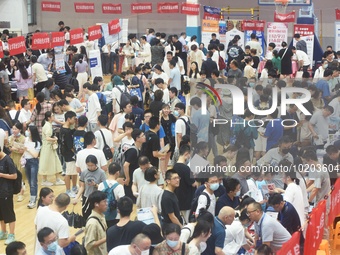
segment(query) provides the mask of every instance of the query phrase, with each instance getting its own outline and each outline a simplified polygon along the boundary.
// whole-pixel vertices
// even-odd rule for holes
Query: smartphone
[[[77,236],[83,233],[84,231],[84,229],[82,229],[78,230],[75,234],[75,236]]]

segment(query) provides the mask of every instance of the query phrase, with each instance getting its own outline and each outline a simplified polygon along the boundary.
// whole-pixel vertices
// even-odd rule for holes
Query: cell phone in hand
[[[84,231],[84,229],[82,229],[78,230],[75,234],[75,236],[77,236],[83,233]]]

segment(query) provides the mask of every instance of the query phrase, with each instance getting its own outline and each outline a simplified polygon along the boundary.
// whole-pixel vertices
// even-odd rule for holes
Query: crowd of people
[[[208,49],[193,36],[187,41],[186,34],[167,36],[150,28],[144,36],[129,35],[127,43],[123,45],[111,44],[103,45],[85,40],[83,45],[69,45],[69,27],[59,21],[60,31],[65,31],[65,69],[62,73],[56,66],[54,51],[48,48],[45,52],[30,49],[31,38],[27,36],[27,50],[25,54],[16,56],[5,55],[0,64],[1,105],[0,110],[0,239],[5,241],[7,254],[25,254],[25,244],[16,240],[14,200],[21,204],[29,192],[28,209],[38,208],[35,220],[37,238],[34,254],[69,254],[136,255],[149,254],[198,255],[275,254],[295,231],[305,231],[308,214],[330,191],[338,176],[340,140],[339,132],[340,104],[340,54],[328,46],[321,64],[312,75],[305,42],[295,34],[296,46],[290,47],[283,41],[280,47],[270,42],[265,54],[254,33],[244,50],[237,44],[240,39],[237,35],[226,48],[213,33]],[[311,100],[303,104],[310,114],[303,113],[295,104],[288,105],[285,113],[281,111],[281,92],[287,87],[303,89],[311,93]],[[71,236],[68,221],[62,214],[70,204],[81,203],[84,239],[77,238],[81,232]],[[103,75],[112,75],[107,84],[102,77],[92,77],[88,64],[88,51],[96,48],[101,49]],[[230,89],[217,87],[221,102],[206,89],[205,85],[216,87],[217,83],[237,86],[244,93],[244,102],[235,102]],[[136,204],[137,216],[145,211],[152,215],[152,224],[140,218],[130,219]],[[14,195],[13,181],[18,176],[17,170],[22,173],[22,190]],[[296,61],[302,79],[293,79],[292,61]],[[215,119],[233,121],[244,125],[216,125]],[[53,195],[52,185],[65,186],[65,193]],[[233,114],[235,105],[244,106],[245,112],[241,115]],[[285,95],[291,99],[304,98],[299,91]],[[254,115],[253,108],[264,111],[272,109],[271,114]],[[11,95],[10,82],[17,85],[16,96]],[[0,39],[5,43],[10,35],[4,30]],[[328,230],[325,223],[324,237],[328,238]],[[208,167],[225,171],[207,171]],[[301,255],[305,239],[301,238]],[[248,88],[253,88],[253,95],[248,94]],[[279,91],[279,95],[272,94],[274,89]]]

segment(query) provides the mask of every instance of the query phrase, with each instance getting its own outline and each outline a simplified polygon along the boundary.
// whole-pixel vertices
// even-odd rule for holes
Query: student
[[[98,122],[99,130],[97,130],[94,134],[96,139],[96,143],[95,148],[100,149],[98,150],[103,150],[105,144],[108,145],[112,152],[113,153],[114,152],[113,139],[111,131],[106,128],[108,121],[108,116],[106,115],[100,115],[98,118]]]
[[[85,148],[84,141],[84,136],[86,132],[85,130],[88,122],[88,120],[86,116],[80,116],[78,119],[78,127],[75,131],[73,135],[73,140],[74,152],[77,156],[77,153],[81,150]]]

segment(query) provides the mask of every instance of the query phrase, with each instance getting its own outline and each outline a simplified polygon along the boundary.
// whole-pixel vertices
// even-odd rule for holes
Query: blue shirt
[[[284,226],[291,235],[295,232],[299,230],[301,226],[301,224],[299,216],[296,210],[292,204],[288,202],[285,202],[285,204],[282,210],[283,211],[280,211],[278,215],[278,219],[282,225],[283,226]]]
[[[162,126],[160,126],[160,130],[157,132],[157,136],[158,135],[160,139],[165,137],[165,132]],[[141,130],[144,132],[148,131],[150,128],[147,124],[143,123],[145,124],[143,124],[140,126],[140,130]],[[143,127],[145,127],[144,130],[143,129]]]
[[[322,91],[322,97],[324,100],[326,105],[328,104],[327,101],[326,99],[325,101],[325,98],[330,96],[330,92],[329,85],[327,81],[323,79],[319,80],[316,84],[316,87],[320,90]]]
[[[170,73],[170,77],[172,80],[170,84],[170,88],[173,87],[177,88],[178,91],[181,90],[181,76],[179,68],[176,66],[172,69],[171,69]]]
[[[225,230],[226,228],[225,226],[217,216],[214,219],[214,225],[212,229],[212,233],[208,240],[207,241],[207,246],[206,250],[201,254],[204,255],[210,255],[215,254],[215,247],[217,247],[223,249],[224,245],[225,238],[226,234]]]
[[[132,109],[132,113],[134,114],[135,118],[135,127],[137,128],[141,126],[142,125],[142,121],[144,118],[144,110],[136,106],[133,106]]]
[[[276,121],[271,121],[267,124],[265,133],[264,134],[265,137],[267,137],[266,151],[270,150],[273,146],[277,144],[279,140],[283,135],[284,128],[281,124],[282,119],[280,118],[276,119],[274,120]]]
[[[240,203],[240,201],[238,196],[234,197],[233,200],[225,193],[217,200],[215,210],[215,215],[218,215],[219,211],[225,206],[228,206],[233,208],[234,210]]]
[[[210,119],[210,115],[208,111],[206,111],[208,112],[204,115],[203,116],[200,108],[199,110],[195,111],[192,116],[192,123],[195,124],[198,129],[197,138],[197,142],[208,142],[209,129]]]

